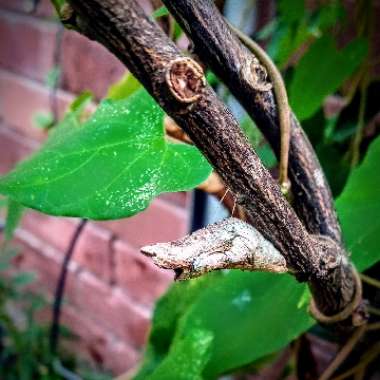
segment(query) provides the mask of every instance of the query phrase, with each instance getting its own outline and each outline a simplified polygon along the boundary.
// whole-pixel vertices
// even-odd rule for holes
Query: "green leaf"
[[[93,219],[114,219],[130,216],[145,209],[154,197],[164,192],[190,190],[206,179],[211,171],[211,167],[196,148],[190,145],[170,143],[165,140],[162,122],[163,112],[160,108],[146,92],[142,90],[130,96],[127,100],[102,102],[96,112],[80,127],[74,113],[69,114],[60,127],[53,131],[46,144],[28,160],[17,166],[15,170],[0,180],[0,193],[7,195],[26,206],[54,215],[74,216]]]
[[[201,374],[209,358],[213,339],[212,333],[206,330],[196,329],[192,329],[188,334],[177,341],[173,346],[168,356],[161,362],[152,375],[145,378],[148,380],[202,380]]]
[[[295,71],[293,79],[290,85],[290,103],[298,118],[302,120],[309,118],[320,108],[326,96],[335,92],[356,70],[367,55],[368,45],[365,39],[358,38],[352,41],[341,50],[337,50],[334,39],[330,36],[326,35],[314,43],[300,61]]]
[[[17,287],[23,287],[29,285],[35,281],[36,279],[36,274],[32,272],[23,272],[15,275],[11,278],[12,284]]]
[[[352,252],[352,258],[357,267],[360,271],[364,270],[378,261],[380,257],[379,248],[380,224],[380,178],[379,174],[380,152],[380,137],[378,137],[370,146],[366,155],[361,165],[353,170],[341,195],[337,200],[336,205],[342,228],[348,249]]]
[[[90,103],[93,98],[93,93],[90,91],[83,91],[82,93],[77,96],[71,104],[70,103],[69,110],[72,112],[79,112],[83,111],[86,106]]]
[[[276,165],[277,161],[276,157],[268,143],[267,143],[260,145],[256,148],[256,152],[260,158],[265,167],[269,168],[273,168]]]
[[[126,99],[128,97],[141,88],[141,84],[130,72],[126,72],[120,80],[114,84],[110,86],[108,91],[107,98],[114,100]]]
[[[65,0],[51,0],[51,1],[57,12],[59,14],[61,9],[67,1]]]
[[[49,129],[53,126],[54,122],[54,117],[52,113],[50,112],[36,112],[33,116],[33,124],[38,128],[45,129]]]
[[[151,16],[154,18],[158,18],[169,15],[170,14],[168,10],[165,6],[161,6],[153,12]]]
[[[24,207],[19,203],[9,198],[8,201],[7,214],[5,224],[4,233],[5,241],[9,241],[12,240],[15,231],[21,219],[23,213]]]
[[[156,368],[166,355],[169,350],[179,322],[181,318],[203,290],[212,283],[207,275],[193,281],[179,282],[173,285],[163,297],[157,302],[153,319],[152,328],[142,366],[139,372],[134,379],[137,380],[145,380]],[[208,276],[214,276],[219,275],[219,273],[213,273]]]
[[[176,314],[177,322],[175,330],[166,330],[166,341],[171,340],[171,344],[166,343],[165,347],[169,348],[166,358],[170,358],[176,355],[175,346],[191,332],[199,329],[211,332],[214,337],[209,359],[203,374],[206,379],[214,379],[219,375],[252,362],[257,359],[284,347],[287,343],[312,326],[313,321],[306,312],[306,305],[301,303],[305,296],[305,285],[298,284],[294,279],[287,275],[278,275],[237,271],[231,271],[220,273],[214,273],[195,280],[190,280],[192,284],[202,280],[199,292],[187,304],[186,310],[182,309],[180,314]],[[167,306],[174,305],[181,300],[181,296],[186,293],[183,288],[176,291],[171,290],[164,298]],[[158,345],[158,339],[154,340],[149,341],[157,343],[150,346],[150,355],[155,347],[159,347],[160,354],[154,357],[156,361],[152,366],[157,368],[157,362],[160,358],[165,357],[163,347]],[[165,316],[163,308],[158,308],[155,317],[155,322],[164,320]],[[159,336],[164,336],[164,329]],[[154,324],[153,331],[158,328]],[[165,313],[171,313],[169,308]],[[172,289],[179,285],[175,284]]]
[[[288,23],[296,22],[300,20],[303,16],[305,12],[305,0],[292,0],[294,1],[290,2],[287,0],[280,0],[278,3],[278,10],[280,14],[282,19],[284,20]]]

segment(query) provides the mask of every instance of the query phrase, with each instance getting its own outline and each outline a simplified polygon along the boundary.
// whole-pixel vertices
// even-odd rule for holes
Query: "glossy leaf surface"
[[[163,112],[160,108],[146,92],[141,90],[131,96],[126,100],[102,102],[91,118],[81,125],[72,113],[55,129],[46,143],[34,156],[17,166],[15,170],[0,180],[0,192],[14,199],[24,205],[52,215],[73,216],[94,219],[113,219],[131,216],[145,209],[154,197],[164,192],[180,191],[191,189],[207,178],[211,170],[210,165],[195,147],[183,144],[174,144],[165,140],[162,122]]]

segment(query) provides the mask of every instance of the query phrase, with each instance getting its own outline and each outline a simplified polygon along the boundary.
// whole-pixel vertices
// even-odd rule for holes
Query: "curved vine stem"
[[[343,380],[348,378],[353,375],[354,375],[359,371],[363,370],[374,360],[380,355],[380,344],[377,344],[367,351],[362,357],[360,362],[355,366],[343,373],[331,379],[334,380]]]
[[[323,373],[318,380],[329,380],[330,378],[338,368],[344,361],[352,351],[356,344],[361,339],[364,334],[366,330],[366,324],[356,329],[355,331],[348,340],[341,350]]]
[[[372,286],[380,289],[380,281],[377,280],[373,278],[362,273],[360,275],[361,280],[366,283]]]

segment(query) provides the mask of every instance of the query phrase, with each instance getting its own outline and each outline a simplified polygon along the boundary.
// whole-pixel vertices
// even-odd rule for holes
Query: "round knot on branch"
[[[241,73],[243,77],[249,82],[254,89],[261,92],[265,92],[270,91],[273,87],[271,83],[266,80],[268,76],[267,71],[264,66],[260,64],[256,58],[251,59],[253,60],[249,60],[244,63],[241,69]]]
[[[182,57],[171,61],[166,73],[166,81],[172,94],[173,94],[176,99],[183,103],[194,103],[201,95],[201,90],[205,87],[206,83],[202,67],[194,60],[188,57]]]

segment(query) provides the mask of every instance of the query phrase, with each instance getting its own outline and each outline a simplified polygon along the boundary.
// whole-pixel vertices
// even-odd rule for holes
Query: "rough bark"
[[[273,91],[266,92],[258,91],[252,84],[250,76],[242,75],[242,70],[252,59],[252,54],[233,34],[212,0],[162,0],[180,23],[189,37],[193,42],[196,53],[223,81],[253,119],[273,148],[278,158],[280,157],[280,130],[275,99]],[[291,123],[291,134],[289,158],[289,175],[291,180],[294,197],[294,207],[310,233],[326,235],[341,243],[341,233],[339,224],[334,210],[331,192],[313,149],[293,113]]]
[[[69,0],[75,12],[71,22],[84,34],[99,41],[119,58],[141,82],[162,107],[184,130],[207,158],[227,185],[235,195],[237,203],[244,207],[252,223],[283,255],[289,268],[298,278],[308,281],[319,309],[326,314],[333,314],[339,312],[351,301],[354,291],[354,284],[350,267],[340,246],[332,239],[309,234],[281,193],[279,187],[250,146],[231,113],[199,75],[199,68],[197,64],[182,55],[178,49],[134,1],[110,0]],[[266,118],[275,123],[275,109],[260,110],[269,114]],[[305,163],[305,157],[300,157],[298,165],[302,168]],[[303,169],[296,173],[302,182]],[[273,100],[262,104],[274,105]]]

